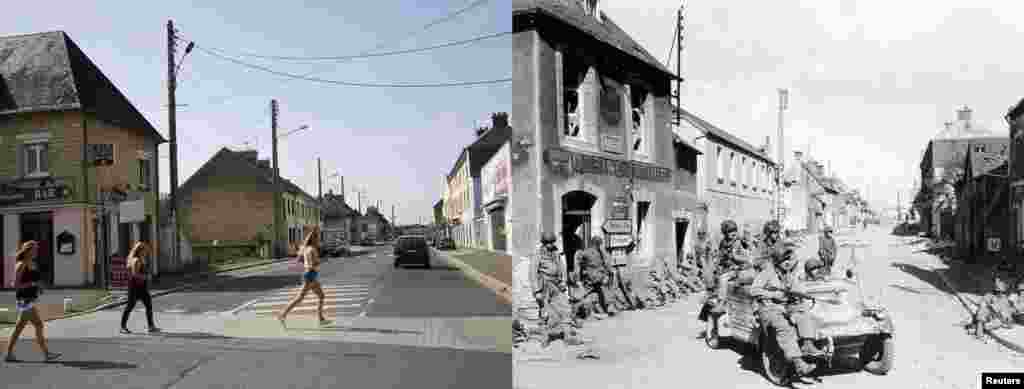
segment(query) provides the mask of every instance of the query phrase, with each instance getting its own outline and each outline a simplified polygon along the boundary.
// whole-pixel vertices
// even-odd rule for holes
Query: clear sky
[[[790,88],[789,109],[786,114],[787,148],[809,149],[813,157],[830,162],[833,169],[845,182],[867,191],[874,206],[895,206],[898,190],[906,203],[918,171],[919,161],[928,140],[943,128],[943,122],[956,120],[956,110],[965,104],[973,110],[976,123],[1000,135],[1008,132],[1001,116],[1024,95],[1024,74],[1019,71],[1024,52],[1013,47],[1024,31],[1019,18],[1024,12],[1024,3],[1003,1],[863,1],[841,0],[765,1],[730,0],[688,1],[682,73],[687,80],[682,95],[683,107],[756,145],[777,134],[777,88]],[[632,0],[602,1],[604,12],[659,59],[666,60],[673,36],[679,0],[645,0],[642,7]]]
[[[281,133],[308,124],[310,129],[286,137],[279,143],[280,172],[316,196],[316,157],[322,157],[324,176],[337,172],[345,177],[346,190],[365,189],[364,206],[380,199],[389,218],[393,203],[399,224],[410,223],[432,216],[432,204],[441,196],[442,180],[463,146],[472,141],[474,124],[489,121],[491,111],[509,111],[511,83],[453,88],[359,88],[294,80],[246,68],[195,50],[182,63],[177,96],[178,118],[180,184],[222,147],[241,148],[248,142],[266,159],[271,156],[269,100],[279,99]],[[173,19],[183,38],[203,47],[272,56],[338,56],[430,46],[511,30],[510,1],[487,0],[450,20],[422,30],[431,22],[478,2],[469,0],[410,0],[269,2],[185,0],[170,2],[49,2],[41,14],[38,4],[22,1],[4,5],[0,36],[63,29],[163,135],[167,138],[166,22]],[[370,83],[437,83],[511,78],[511,39],[508,35],[471,44],[418,53],[339,62],[297,63],[238,56],[244,61],[282,71],[333,80]],[[168,146],[161,146],[161,191],[169,191]],[[323,185],[338,192],[339,179],[332,179]]]

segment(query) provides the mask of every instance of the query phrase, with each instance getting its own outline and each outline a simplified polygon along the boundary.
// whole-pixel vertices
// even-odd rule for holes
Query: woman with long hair
[[[38,252],[38,241],[29,241],[22,244],[15,257],[16,262],[14,272],[15,276],[14,280],[16,292],[16,308],[18,313],[16,325],[8,341],[5,362],[16,362],[20,361],[14,356],[15,345],[21,333],[26,325],[31,323],[36,331],[35,339],[47,362],[56,360],[62,355],[58,353],[50,353],[44,333],[44,324],[34,304],[40,293],[38,283],[41,279],[41,275],[35,262]]]
[[[149,275],[146,259],[150,254],[149,246],[143,242],[137,242],[129,253],[127,260],[127,265],[129,273],[129,283],[128,300],[122,315],[120,332],[123,334],[129,334],[132,332],[126,327],[130,314],[134,309],[138,300],[142,301],[146,311],[146,316],[150,333],[159,332],[159,328],[155,327],[152,308],[152,299],[148,287],[148,281]]]
[[[316,225],[305,237],[302,245],[299,249],[298,255],[303,259],[304,264],[303,283],[302,288],[298,295],[293,299],[280,314],[275,315],[282,325],[286,328],[285,320],[289,312],[302,302],[309,291],[313,291],[318,296],[318,302],[317,311],[320,325],[325,325],[330,323],[324,316],[323,309],[325,296],[319,281],[320,259],[319,255],[320,241],[320,228]]]

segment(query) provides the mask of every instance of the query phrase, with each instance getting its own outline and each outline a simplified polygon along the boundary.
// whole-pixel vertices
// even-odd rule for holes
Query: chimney
[[[508,114],[505,112],[498,112],[492,114],[491,119],[492,117],[492,128],[504,128],[508,127]]]
[[[957,111],[957,120],[968,122],[971,120],[971,115],[972,111],[966,106],[963,107],[963,108]]]
[[[803,152],[801,151],[794,151],[794,158],[795,160],[798,164],[803,162]]]

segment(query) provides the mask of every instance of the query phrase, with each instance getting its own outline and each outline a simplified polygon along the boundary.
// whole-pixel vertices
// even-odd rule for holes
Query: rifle
[[[834,305],[839,305],[843,303],[837,299],[831,298],[825,298],[812,296],[808,294],[787,289],[779,288],[772,286],[766,286],[764,290],[772,291],[781,292],[785,294],[790,297],[794,297],[804,299],[808,299],[817,302],[823,302]]]

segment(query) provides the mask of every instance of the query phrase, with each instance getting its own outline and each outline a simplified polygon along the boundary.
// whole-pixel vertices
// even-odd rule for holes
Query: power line
[[[512,32],[501,32],[458,41],[417,48],[401,50],[368,53],[355,55],[333,56],[308,57],[288,56],[280,56],[262,55],[245,52],[233,52],[238,55],[248,57],[274,60],[295,61],[343,61],[362,58],[380,57],[422,52],[442,48],[464,45],[512,34]],[[221,52],[232,52],[231,50],[227,50],[216,48],[209,48]]]
[[[212,50],[196,45],[195,49],[212,56],[246,67],[285,77],[323,83],[347,86],[360,87],[401,88],[427,88],[450,87],[468,86],[503,83],[512,81],[512,78],[478,81],[456,82],[443,83],[405,84],[391,84],[383,83],[379,84],[329,80],[319,78],[303,76],[294,74],[277,71],[263,66],[252,64],[220,54]]]
[[[411,32],[403,36],[396,42],[400,42],[411,36],[421,33],[435,26],[449,21],[468,11],[487,3],[490,0],[476,0],[463,8],[450,13],[440,18],[434,20],[428,23],[419,29]],[[377,50],[387,46],[384,44],[380,44],[369,50]]]

